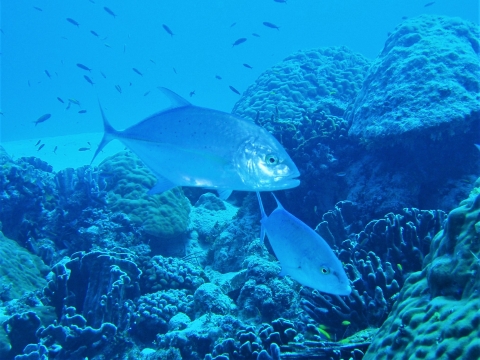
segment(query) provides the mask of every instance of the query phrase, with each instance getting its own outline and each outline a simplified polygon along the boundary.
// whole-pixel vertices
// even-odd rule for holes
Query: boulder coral
[[[480,33],[476,25],[461,19],[439,16],[423,15],[403,22],[390,34],[381,53],[372,64],[348,117],[351,124],[349,135],[377,145],[384,145],[390,142],[399,143],[409,143],[413,148],[421,138],[438,140],[473,131],[479,118],[480,110],[480,80],[478,76],[480,69]]]
[[[105,177],[107,182],[108,197],[107,197],[109,209],[115,212],[125,212],[136,225],[141,225],[148,234],[158,238],[169,239],[179,237],[187,230],[190,208],[190,203],[179,187],[160,194],[148,195],[147,191],[155,185],[156,181],[154,176],[132,152],[121,152],[108,158],[99,165],[99,169],[101,176]]]

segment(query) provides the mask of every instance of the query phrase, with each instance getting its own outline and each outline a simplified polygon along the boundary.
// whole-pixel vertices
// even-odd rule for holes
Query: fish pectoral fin
[[[151,195],[164,192],[173,188],[177,186],[169,180],[163,177],[158,177],[157,182],[146,194]]]
[[[232,191],[231,189],[218,189],[217,191],[220,198],[220,199],[225,200],[231,195]]]

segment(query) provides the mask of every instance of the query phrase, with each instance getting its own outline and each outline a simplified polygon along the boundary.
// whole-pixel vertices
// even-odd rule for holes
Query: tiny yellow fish
[[[402,272],[403,270],[403,268],[401,264],[397,264],[397,266],[398,270]]]
[[[321,327],[321,324],[318,328],[318,331],[323,335],[330,341],[331,339],[331,337],[329,333]]]
[[[342,325],[347,326],[351,324],[351,322],[347,320],[343,320],[345,321],[342,321]]]

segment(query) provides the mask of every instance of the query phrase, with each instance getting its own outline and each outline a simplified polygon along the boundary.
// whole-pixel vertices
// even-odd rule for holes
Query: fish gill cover
[[[475,72],[478,68],[478,31],[469,21],[443,16],[409,16],[431,11],[471,18],[471,6],[437,2],[396,5],[378,1],[375,9],[362,3],[330,9],[325,2],[257,1],[245,12],[245,4],[217,5],[189,2],[190,12],[185,12],[185,3],[150,3],[142,7],[125,3],[69,2],[31,6],[16,2],[2,3],[2,10],[12,16],[2,16],[2,65],[6,66],[2,107],[2,139],[35,138],[16,147],[0,147],[0,222],[3,235],[0,286],[0,358],[5,359],[137,358],[214,359],[345,358],[478,358],[479,180],[479,123]],[[351,288],[349,295],[336,296],[301,284],[289,276],[281,276],[282,264],[274,257],[279,243],[260,240],[260,209],[253,193],[234,192],[227,202],[199,187],[174,188],[160,195],[147,194],[165,167],[148,166],[132,152],[113,150],[115,144],[108,145],[98,166],[88,166],[98,141],[89,133],[79,143],[48,137],[55,134],[101,130],[97,94],[116,128],[132,128],[142,119],[165,109],[157,86],[168,86],[197,106],[228,112],[236,100],[233,113],[270,132],[299,168],[302,185],[275,195],[296,222],[317,233],[338,259]],[[17,33],[27,28],[33,41],[19,45]],[[273,198],[263,195],[267,214],[276,211]],[[21,149],[32,149],[20,157]]]

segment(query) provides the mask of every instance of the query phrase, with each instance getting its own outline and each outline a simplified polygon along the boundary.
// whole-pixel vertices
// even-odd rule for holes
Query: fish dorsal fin
[[[164,87],[158,87],[158,89],[164,93],[169,99],[171,103],[170,109],[188,106],[191,106],[192,104],[182,97],[171,90]]]
[[[220,199],[225,200],[227,200],[230,195],[231,195],[232,191],[231,189],[218,189],[217,191],[219,195]]]
[[[277,204],[277,208],[280,209],[284,209],[282,205],[279,201],[275,196],[273,193],[271,193],[275,200]]]
[[[264,210],[263,204],[261,198],[260,192],[257,191],[256,193],[260,209],[261,213],[261,221],[262,221],[268,218],[267,217]],[[261,230],[260,239],[262,244],[264,243],[265,233],[265,229],[263,223],[261,226]]]

